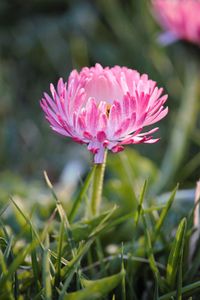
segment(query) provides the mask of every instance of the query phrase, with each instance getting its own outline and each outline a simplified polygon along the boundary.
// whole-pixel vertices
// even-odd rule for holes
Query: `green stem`
[[[102,195],[103,183],[104,176],[106,163],[107,154],[107,150],[106,149],[104,156],[104,162],[101,164],[95,164],[94,167],[94,172],[92,185],[91,196],[91,212],[93,216],[95,216],[99,214],[100,207]]]

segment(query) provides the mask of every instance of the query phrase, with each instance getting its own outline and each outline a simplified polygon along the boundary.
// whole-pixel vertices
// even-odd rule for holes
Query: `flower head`
[[[153,124],[157,122],[167,115],[168,109],[163,107],[168,95],[161,95],[164,89],[156,87],[156,82],[150,80],[146,74],[140,75],[137,71],[123,67],[116,66],[112,68],[107,67],[103,68],[99,63],[90,68],[84,67],[79,73],[74,69],[69,76],[68,83],[64,83],[62,78],[58,81],[57,88],[50,84],[51,98],[48,94],[44,93],[44,97],[41,101],[41,105],[49,122],[52,129],[58,133],[67,137],[71,137],[74,141],[87,144],[88,150],[94,154],[94,163],[103,163],[105,147],[113,152],[118,152],[124,150],[123,145],[129,144],[148,143],[155,143],[159,139],[153,139],[151,135],[159,128],[152,129],[148,132],[142,133],[143,127]]]
[[[152,0],[154,12],[157,19],[166,31],[164,35],[161,37],[161,41],[166,44],[179,39],[185,40],[200,45],[200,0]]]

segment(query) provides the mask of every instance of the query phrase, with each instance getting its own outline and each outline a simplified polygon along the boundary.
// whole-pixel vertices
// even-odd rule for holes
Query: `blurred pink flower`
[[[112,68],[107,67],[103,68],[99,63],[90,68],[84,67],[79,73],[75,70],[72,71],[68,79],[68,83],[64,83],[62,77],[58,82],[56,90],[52,84],[50,85],[51,97],[44,92],[44,97],[41,101],[41,106],[43,109],[52,129],[62,135],[72,137],[74,141],[87,144],[89,149],[94,155],[94,163],[103,163],[105,147],[114,152],[118,152],[124,150],[123,145],[129,144],[148,143],[155,143],[159,139],[153,139],[151,134],[155,132],[158,128],[151,129],[149,132],[141,133],[143,127],[153,124],[165,117],[168,112],[168,108],[164,108],[163,105],[167,99],[167,95],[161,96],[163,89],[156,86],[156,82],[149,80],[146,74],[140,75],[137,71],[123,67],[116,66]]]
[[[200,0],[152,0],[153,5],[153,9],[155,13],[155,16],[159,22],[163,27],[166,31],[161,37],[160,41],[166,44],[173,42],[175,40],[181,39],[189,41],[196,44],[200,45]]]

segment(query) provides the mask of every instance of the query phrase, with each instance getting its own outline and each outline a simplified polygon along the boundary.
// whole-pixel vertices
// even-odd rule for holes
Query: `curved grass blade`
[[[183,218],[178,227],[174,242],[173,241],[172,249],[171,249],[167,265],[166,276],[166,280],[170,288],[175,288],[176,284],[177,281],[176,281],[178,269],[178,266],[180,262],[180,253],[182,253],[184,246],[185,236],[186,232],[187,222],[186,218]]]
[[[179,186],[179,184],[177,184],[177,185],[173,191],[172,192],[168,200],[166,205],[163,209],[161,213],[160,217],[157,222],[155,227],[154,236],[154,241],[158,235],[163,224],[170,209],[175,198],[175,196]]]

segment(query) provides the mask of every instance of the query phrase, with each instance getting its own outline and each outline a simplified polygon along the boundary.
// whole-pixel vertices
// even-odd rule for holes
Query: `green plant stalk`
[[[101,164],[95,164],[94,167],[94,172],[92,185],[91,190],[91,212],[92,216],[97,216],[99,213],[101,203],[103,184],[104,177],[106,162],[107,154],[107,150],[105,150],[104,158],[104,162]]]

